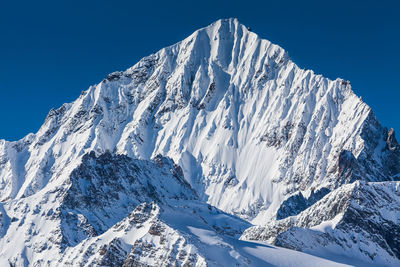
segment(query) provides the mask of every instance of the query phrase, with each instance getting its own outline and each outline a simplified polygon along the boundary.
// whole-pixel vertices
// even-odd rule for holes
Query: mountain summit
[[[109,266],[113,261],[125,266],[157,265],[169,258],[168,264],[213,265],[217,263],[251,265],[266,262],[279,265],[267,247],[261,247],[258,252],[249,253],[254,243],[234,239],[253,224],[259,228],[249,228],[241,238],[274,242],[280,238],[264,234],[266,227],[276,234],[301,233],[291,229],[316,227],[349,210],[341,209],[332,211],[330,215],[312,212],[313,207],[323,207],[326,201],[346,193],[346,199],[354,199],[348,184],[367,183],[362,192],[373,192],[374,198],[380,199],[380,191],[391,192],[394,204],[400,170],[400,148],[393,131],[382,127],[367,104],[354,94],[348,81],[337,79],[333,81],[297,66],[282,48],[258,37],[233,18],[219,21],[197,31],[182,41],[144,58],[125,71],[111,73],[102,81],[82,93],[77,100],[50,111],[40,130],[16,142],[0,141],[0,226],[0,257],[11,264],[76,264]],[[369,236],[355,241],[350,250],[365,242],[378,249],[362,250],[357,255],[359,262],[394,264],[399,263],[399,255],[395,248],[400,242],[383,233],[379,242]],[[321,217],[316,225],[296,222],[281,224],[292,218],[302,218],[309,215]],[[303,254],[305,267],[324,260]],[[346,229],[345,235],[353,235],[358,228],[347,227],[350,221],[337,223]],[[276,244],[291,248],[302,249],[294,236],[292,245],[282,242]],[[207,249],[215,245],[224,256],[218,257]],[[173,218],[177,207],[181,207],[181,221]],[[308,253],[321,256],[323,249],[309,249]],[[382,215],[382,220],[396,224],[394,217]],[[398,217],[398,206],[388,210]],[[275,252],[295,256],[280,248]],[[366,233],[371,234],[376,229],[372,225]],[[338,233],[333,225],[331,236]]]

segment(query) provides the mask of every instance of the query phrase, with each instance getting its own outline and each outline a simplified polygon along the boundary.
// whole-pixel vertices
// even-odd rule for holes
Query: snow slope
[[[144,58],[128,70],[112,73],[105,79],[82,93],[77,100],[50,111],[40,130],[16,142],[0,141],[0,194],[3,232],[8,233],[13,216],[12,205],[26,205],[28,199],[47,202],[47,194],[77,184],[69,182],[85,160],[84,155],[93,152],[97,156],[109,153],[145,161],[155,159],[160,155],[171,158],[182,170],[186,185],[201,203],[206,202],[218,209],[257,225],[263,225],[275,219],[283,204],[291,206],[283,216],[298,214],[319,200],[312,193],[320,190],[331,191],[356,180],[379,182],[398,179],[400,171],[400,149],[393,130],[388,130],[380,125],[369,106],[353,93],[350,83],[341,79],[332,81],[311,71],[299,68],[282,48],[258,37],[235,19],[227,19],[218,21],[194,33],[182,41]],[[144,200],[131,201],[115,204],[129,206],[123,213],[115,211],[116,217],[111,221],[89,221],[95,232],[90,227],[79,234],[74,246],[89,237],[88,233],[104,234],[113,224],[123,219]],[[294,196],[301,194],[306,200],[304,205],[292,204]],[[35,259],[34,252],[23,252],[21,258]],[[108,174],[97,174],[95,180],[104,181]],[[70,220],[85,224],[77,214]],[[99,184],[94,183],[92,196],[96,196]],[[83,214],[94,212],[89,206]],[[138,184],[128,184],[128,188],[134,189]],[[59,229],[60,225],[54,225],[54,229]]]

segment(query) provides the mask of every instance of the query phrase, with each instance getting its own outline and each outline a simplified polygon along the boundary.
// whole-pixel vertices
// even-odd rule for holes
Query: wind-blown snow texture
[[[235,19],[218,21],[195,32],[184,40],[145,58],[124,72],[114,72],[101,82],[83,92],[77,100],[50,112],[39,131],[16,142],[0,141],[0,235],[0,258],[13,263],[45,264],[50,263],[107,265],[114,261],[124,265],[175,263],[201,266],[236,262],[243,265],[256,265],[260,262],[285,265],[284,259],[273,261],[274,253],[281,253],[294,262],[300,257],[305,263],[322,259],[237,240],[243,230],[252,225],[280,225],[281,220],[292,220],[290,216],[300,216],[338,190],[357,180],[376,182],[397,180],[400,172],[400,148],[393,131],[382,127],[367,104],[354,94],[348,81],[340,79],[333,81],[296,66],[282,48],[258,37]],[[399,242],[383,238],[387,244],[365,235],[375,256],[366,258],[364,253],[351,255],[370,264],[380,261],[395,265],[400,258],[390,242]],[[398,227],[399,209],[388,209],[388,215]],[[242,238],[249,236],[256,240],[267,240],[264,236],[250,235],[251,227]],[[279,243],[279,245],[297,249],[298,239],[293,239],[293,244]],[[349,239],[355,230],[349,226],[344,226]],[[392,184],[385,182],[380,186],[391,188]],[[375,228],[364,230],[371,235]],[[320,238],[311,234],[310,238]]]

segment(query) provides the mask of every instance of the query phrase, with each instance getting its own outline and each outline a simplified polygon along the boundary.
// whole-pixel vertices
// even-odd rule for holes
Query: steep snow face
[[[108,151],[141,159],[150,159],[159,154],[170,157],[181,166],[186,179],[199,196],[218,208],[256,223],[262,223],[275,215],[282,201],[291,194],[302,190],[306,194],[319,187],[335,188],[359,178],[374,181],[393,179],[399,171],[399,147],[392,133],[385,130],[376,119],[369,107],[353,93],[349,83],[339,79],[332,81],[310,71],[301,69],[294,64],[283,49],[249,31],[235,19],[218,21],[195,32],[184,40],[143,59],[126,71],[113,73],[100,83],[83,92],[76,101],[51,111],[39,131],[17,142],[0,141],[0,195],[2,200],[27,197],[44,188],[62,183],[79,164],[84,154],[94,150],[98,154]]]
[[[363,182],[357,181],[352,184],[344,185],[330,193],[307,209],[295,216],[286,218],[282,220],[272,221],[264,226],[255,226],[247,229],[241,239],[264,241],[280,246],[321,256],[325,256],[337,254],[345,255],[349,258],[363,260],[366,265],[377,264],[384,266],[399,266],[400,262],[400,182]]]

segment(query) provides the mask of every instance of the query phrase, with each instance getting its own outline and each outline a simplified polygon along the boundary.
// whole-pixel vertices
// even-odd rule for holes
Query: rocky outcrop
[[[400,180],[400,166],[399,162],[400,156],[400,146],[395,136],[395,132],[392,128],[387,132],[386,128],[385,130],[386,142],[386,158],[386,165],[388,174],[396,180]]]
[[[291,196],[287,200],[283,201],[277,212],[276,219],[278,220],[282,219],[299,214],[301,212],[311,206],[331,191],[326,188],[322,188],[318,190],[312,190],[310,196],[306,198],[301,192]]]

